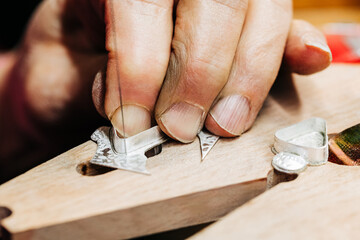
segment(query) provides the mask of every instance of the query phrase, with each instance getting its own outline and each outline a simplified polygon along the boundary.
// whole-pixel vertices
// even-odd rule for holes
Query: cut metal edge
[[[213,148],[220,138],[219,136],[206,132],[203,130],[201,130],[197,135],[199,139],[201,152],[201,160],[202,162]],[[204,151],[205,147],[205,144],[207,144],[210,146],[206,146],[209,149],[205,150]],[[208,137],[210,139],[211,139],[210,141],[206,141]]]

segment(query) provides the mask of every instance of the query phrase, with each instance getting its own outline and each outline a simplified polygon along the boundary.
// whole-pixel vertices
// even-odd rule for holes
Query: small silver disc
[[[290,153],[284,152],[282,152],[276,155],[275,155],[272,161],[272,164],[275,169],[281,172],[290,174],[299,173],[305,170],[309,162],[302,157],[298,155]]]

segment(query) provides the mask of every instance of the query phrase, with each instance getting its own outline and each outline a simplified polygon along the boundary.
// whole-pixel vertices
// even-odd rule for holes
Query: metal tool
[[[301,122],[279,130],[275,134],[275,142],[272,150],[276,154],[272,162],[273,167],[280,172],[289,173],[299,173],[305,170],[308,165],[322,165],[328,161],[328,141],[326,121],[320,118],[312,118]]]
[[[119,60],[117,45],[118,47],[117,40],[117,35],[115,31],[116,22],[115,17],[113,1],[109,1],[109,2],[111,13],[111,20],[113,28],[113,38],[114,42],[113,43],[115,56],[116,66],[116,70],[118,87],[120,106],[121,110],[122,126],[122,131],[124,134],[126,133],[125,128],[125,123],[123,106],[123,98],[121,86],[120,76],[120,72],[118,58]],[[122,141],[124,153],[127,154],[127,144],[126,139],[123,141]],[[117,134],[114,135],[117,137]]]

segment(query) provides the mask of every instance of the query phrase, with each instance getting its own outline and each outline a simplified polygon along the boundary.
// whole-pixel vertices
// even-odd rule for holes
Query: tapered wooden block
[[[292,182],[282,183],[276,186],[262,195],[250,201],[234,211],[220,221],[212,225],[191,238],[192,240],[209,239],[259,239],[354,239],[359,239],[360,231],[358,224],[360,220],[360,207],[357,200],[360,198],[360,171],[359,167],[340,166],[333,163],[329,163],[321,167],[311,167]]]
[[[313,116],[327,119],[329,132],[338,132],[356,123],[360,118],[360,66],[335,65],[323,72],[312,76],[294,76],[293,80],[279,82],[268,98],[253,128],[238,138],[230,139],[221,139],[203,162],[200,161],[200,150],[198,140],[190,144],[168,143],[164,145],[162,153],[149,159],[147,168],[153,175],[149,176],[118,170],[110,171],[90,166],[88,162],[95,152],[96,144],[89,141],[43,164],[0,186],[0,205],[10,210],[12,214],[0,221],[6,236],[10,236],[14,239],[115,239],[135,237],[215,220],[266,190],[268,173],[272,171],[271,162],[273,155],[270,149],[273,142],[274,132],[278,129]],[[310,190],[319,183],[315,181],[302,187]],[[254,214],[260,214],[264,211],[260,208],[254,208]],[[284,189],[284,203],[289,204],[286,200],[289,193]],[[278,186],[286,186],[294,183],[284,183]],[[275,187],[263,196],[279,188]],[[2,208],[4,215],[10,212]],[[318,171],[329,169],[320,167]],[[253,212],[248,210],[247,217]],[[273,214],[275,219],[279,213]],[[249,205],[245,208],[252,209]]]

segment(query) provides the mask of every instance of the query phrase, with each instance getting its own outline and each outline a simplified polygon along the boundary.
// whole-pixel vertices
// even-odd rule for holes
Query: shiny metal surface
[[[214,146],[219,139],[219,136],[214,135],[205,130],[202,130],[198,135],[199,141],[200,139],[201,154],[202,158],[200,159],[203,161],[210,151]]]
[[[299,173],[303,171],[307,168],[308,162],[302,157],[298,155],[290,153],[282,152],[280,153],[275,155],[272,162],[273,167],[278,171],[290,174]]]
[[[132,154],[135,152],[140,153],[144,153],[149,150],[163,143],[170,138],[162,132],[159,126],[155,126],[138,134],[131,137],[125,138],[121,138],[116,135],[116,130],[112,129],[110,138],[114,149],[116,153],[121,154],[126,154],[126,150],[128,154]],[[125,140],[127,149],[125,147]]]
[[[97,143],[98,147],[94,156],[90,161],[91,163],[112,168],[116,168],[145,174],[150,174],[146,168],[147,157],[144,155],[147,151],[163,143],[169,139],[165,134],[161,132],[160,128],[156,126],[134,136],[125,139],[117,137],[115,130],[109,127],[101,127],[92,134],[91,139]]]
[[[276,132],[275,135],[274,149],[277,153],[284,152],[293,153],[297,155],[301,156],[309,162],[309,165],[320,165],[326,163],[328,159],[328,141],[326,121],[320,118],[312,118],[301,122],[282,129]]]
[[[119,138],[114,128],[106,127],[101,127],[92,134],[91,139],[97,143],[98,147],[94,156],[91,160],[90,163],[112,168],[116,168],[140,173],[149,174],[146,168],[147,157],[145,155],[146,152],[160,145],[168,140],[169,138],[166,134],[162,132],[159,126],[155,126],[134,136],[126,138]],[[200,140],[202,159],[203,160],[219,139],[219,137],[205,131],[201,131],[198,135]],[[154,153],[158,152],[156,148]]]

